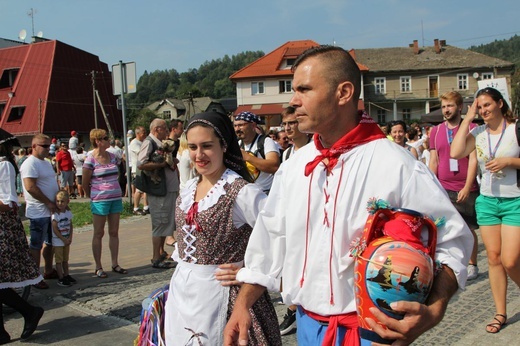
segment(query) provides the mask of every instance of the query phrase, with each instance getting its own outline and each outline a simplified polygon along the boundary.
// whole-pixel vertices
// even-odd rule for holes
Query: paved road
[[[63,345],[81,344],[96,345],[132,345],[137,335],[142,300],[154,290],[166,284],[172,274],[172,270],[153,269],[150,264],[151,253],[150,222],[149,216],[133,217],[121,221],[120,232],[120,264],[129,270],[129,275],[122,275],[111,272],[108,248],[108,236],[104,238],[103,265],[109,276],[106,280],[93,277],[94,267],[91,251],[91,227],[86,227],[77,230],[71,250],[71,274],[79,281],[77,285],[67,288],[57,286],[55,280],[49,281],[51,289],[41,291],[33,290],[29,301],[43,306],[46,310],[39,327],[33,336],[25,343]],[[499,333],[495,335],[486,333],[484,327],[493,315],[494,311],[489,286],[484,247],[480,245],[479,264],[481,273],[478,279],[470,283],[465,291],[454,298],[443,321],[435,328],[416,341],[413,345],[457,345],[461,346],[486,345],[520,345],[520,290],[511,281],[508,302],[510,318],[507,326]],[[21,333],[23,321],[17,313],[5,313],[6,328],[14,339],[13,345],[22,344],[17,338]],[[279,295],[271,294],[281,322],[286,307],[278,303]],[[284,345],[297,345],[295,333],[283,337]]]

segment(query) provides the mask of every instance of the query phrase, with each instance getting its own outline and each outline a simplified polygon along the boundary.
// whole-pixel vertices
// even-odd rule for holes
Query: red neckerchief
[[[319,134],[314,134],[313,139],[317,149],[321,152],[314,160],[308,163],[305,168],[305,176],[309,176],[317,165],[324,160],[328,158],[328,163],[324,163],[328,172],[330,173],[337,163],[339,156],[362,144],[364,144],[377,139],[386,138],[386,137],[377,125],[375,121],[364,111],[358,111],[358,114],[361,115],[361,119],[358,125],[335,143],[329,148],[324,148],[319,138]]]

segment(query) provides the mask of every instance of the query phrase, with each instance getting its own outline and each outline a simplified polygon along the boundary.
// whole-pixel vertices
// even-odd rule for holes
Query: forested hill
[[[496,40],[493,42],[476,46],[472,46],[467,49],[490,56],[505,60],[511,62],[515,64],[517,69],[520,68],[520,36],[515,35],[510,38],[502,40]]]
[[[261,57],[265,55],[263,51],[246,51],[230,57],[227,55],[220,59],[205,62],[197,69],[190,69],[186,72],[179,73],[175,69],[165,70],[157,70],[150,73],[146,71],[139,79],[137,85],[137,90],[135,94],[130,94],[128,102],[129,108],[133,110],[138,110],[156,101],[168,98],[185,99],[191,96],[196,97],[208,96],[216,99],[236,97],[236,90],[234,84],[229,80],[229,76]]]

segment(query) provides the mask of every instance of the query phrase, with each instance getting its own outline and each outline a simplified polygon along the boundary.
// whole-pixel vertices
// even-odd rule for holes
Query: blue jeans
[[[30,249],[41,250],[44,242],[48,245],[52,245],[52,236],[51,217],[40,218],[30,219],[30,243],[29,245]]]

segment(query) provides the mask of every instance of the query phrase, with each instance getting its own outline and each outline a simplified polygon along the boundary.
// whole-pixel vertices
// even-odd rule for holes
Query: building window
[[[376,95],[382,95],[386,93],[386,78],[384,77],[377,77],[374,79],[375,87],[375,91]]]
[[[164,111],[163,112],[163,119],[171,119],[171,110],[166,110]]]
[[[3,112],[4,112],[6,105],[6,103],[0,103],[0,120],[1,120]]]
[[[400,89],[402,93],[408,93],[412,91],[411,78],[410,76],[404,76],[400,77]]]
[[[12,69],[6,69],[4,70],[0,79],[0,89],[5,88],[12,87],[17,76],[19,69],[20,68],[14,68]]]
[[[408,121],[411,120],[411,109],[405,108],[407,109],[403,109],[402,112],[403,119],[404,121]]]
[[[264,83],[262,82],[252,82],[251,85],[251,91],[252,95],[260,94],[264,94]]]
[[[468,90],[468,74],[458,74],[457,76],[458,86],[458,90]]]
[[[292,81],[290,80],[283,80],[279,82],[279,92],[282,93],[290,93],[292,90]]]
[[[492,79],[494,78],[494,76],[492,72],[485,72],[487,73],[482,73],[482,78],[483,80]]]
[[[8,118],[7,121],[8,122],[17,121],[22,119],[25,109],[25,106],[18,106],[16,107],[12,107]]]
[[[384,109],[377,109],[377,113],[378,123],[382,124],[386,124],[386,110]]]

